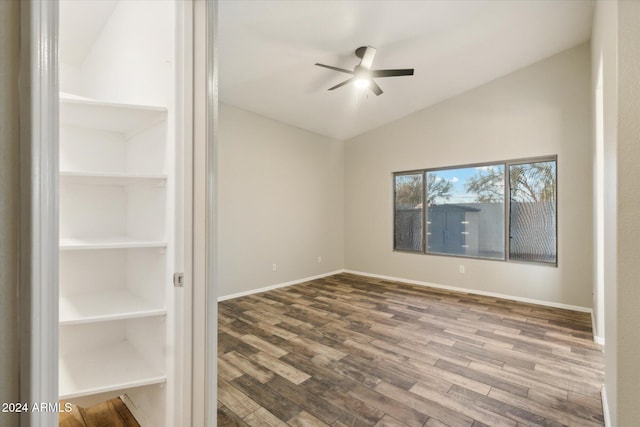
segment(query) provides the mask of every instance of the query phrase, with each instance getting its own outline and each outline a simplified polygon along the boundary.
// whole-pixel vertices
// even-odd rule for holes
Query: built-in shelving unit
[[[169,301],[167,293],[170,261],[167,255],[170,239],[168,191],[170,179],[166,171],[167,143],[167,112],[163,107],[109,103],[61,96],[60,113],[60,337],[59,379],[61,399],[71,399],[110,392],[121,393],[129,389],[161,384],[167,381],[167,320]]]

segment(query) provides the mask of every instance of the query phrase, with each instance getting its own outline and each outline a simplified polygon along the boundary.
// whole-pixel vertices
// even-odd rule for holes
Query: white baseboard
[[[427,282],[370,273],[345,269],[342,269],[313,276],[268,286],[246,291],[218,297],[218,302],[263,292],[294,285],[321,278],[341,273],[347,273],[386,280],[394,281],[428,287],[491,297],[527,303],[556,308],[566,309],[581,312],[592,313],[592,309],[590,308],[559,303],[520,297],[504,294],[481,291],[471,289],[438,284]]]
[[[604,345],[604,337],[597,335],[596,336],[596,332],[595,317],[593,311],[591,313],[592,328],[593,338],[595,343],[600,345]]]
[[[426,286],[441,289],[478,295],[486,296],[503,299],[539,305],[576,311],[581,312],[592,313],[592,309],[590,308],[565,304],[546,301],[520,297],[509,295],[464,288],[445,285],[436,284],[428,282],[400,278],[351,270],[344,270],[345,273],[349,273],[359,275],[376,278],[401,282],[422,286]]]
[[[606,391],[605,387],[603,384],[601,391],[601,397],[603,410],[604,424],[605,427],[610,427],[612,426],[611,422],[609,409]]]
[[[223,296],[216,297],[218,302],[259,293],[267,291],[281,288],[298,284],[317,279],[337,274],[344,272],[344,270],[337,270],[325,273],[318,275],[295,280],[259,288]]]
[[[597,335],[596,334],[595,315],[594,317],[593,311],[591,314],[592,324],[593,338],[595,343],[604,346],[605,342],[604,337]]]

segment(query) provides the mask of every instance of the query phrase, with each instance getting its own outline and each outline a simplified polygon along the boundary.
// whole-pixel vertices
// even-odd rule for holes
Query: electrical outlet
[[[459,273],[464,274],[465,272],[465,266],[463,265],[459,265],[458,270]]]
[[[277,266],[274,262],[272,265],[272,270],[273,272],[277,271]]]
[[[322,262],[322,256],[318,256],[317,258],[317,262],[320,263]]]

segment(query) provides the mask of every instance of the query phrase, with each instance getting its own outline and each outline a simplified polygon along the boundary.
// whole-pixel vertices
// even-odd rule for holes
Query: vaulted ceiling
[[[344,140],[420,110],[589,40],[591,33],[593,2],[585,0],[414,0],[405,1],[363,0],[328,1],[308,0],[219,0],[218,7],[219,95],[222,102],[317,133]],[[373,68],[415,68],[415,76],[383,78],[376,80],[385,93],[377,97],[369,91],[358,89],[351,85],[332,91],[326,89],[350,77],[345,74],[314,66],[316,62],[352,69],[360,61],[353,53],[357,47],[367,45],[378,48]]]
[[[591,33],[593,6],[592,0],[218,0],[219,101],[301,128],[338,139],[347,139],[432,105],[589,40]],[[60,57],[63,62],[74,65],[80,64],[115,7],[117,0],[96,0],[88,2],[61,1]],[[385,93],[377,97],[368,90],[359,90],[351,85],[332,91],[326,90],[350,76],[313,65],[318,62],[352,70],[359,62],[353,51],[366,44],[377,48],[374,69],[415,68],[415,76],[382,78],[376,80]]]

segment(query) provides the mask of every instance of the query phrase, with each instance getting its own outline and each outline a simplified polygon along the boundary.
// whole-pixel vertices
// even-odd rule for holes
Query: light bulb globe
[[[367,88],[370,84],[370,80],[365,78],[359,78],[354,81],[354,85],[358,88]]]

